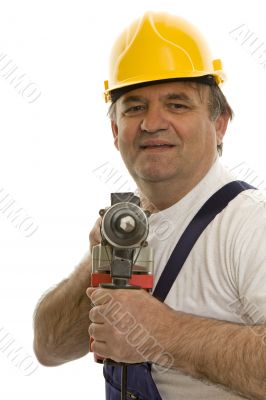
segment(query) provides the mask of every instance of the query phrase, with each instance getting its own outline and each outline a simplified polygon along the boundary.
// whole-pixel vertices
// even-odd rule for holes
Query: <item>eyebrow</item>
[[[165,96],[167,98],[165,99],[174,100],[183,100],[191,102],[192,101],[190,97],[185,93],[183,92],[179,92],[181,93],[170,93]]]
[[[134,102],[145,101],[145,98],[142,96],[132,95],[128,95],[130,96],[126,96],[123,100],[122,98],[122,104],[126,104]]]
[[[195,99],[192,98],[185,93],[183,92],[178,92],[180,93],[172,92],[174,93],[170,93],[165,96],[164,96],[166,100],[176,100],[185,101],[187,104],[192,106],[193,104],[195,107]]]

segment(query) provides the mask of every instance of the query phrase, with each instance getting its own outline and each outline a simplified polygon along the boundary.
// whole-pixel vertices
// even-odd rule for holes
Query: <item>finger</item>
[[[106,342],[102,341],[94,340],[91,345],[92,351],[96,354],[102,358],[109,358],[110,354],[108,351],[107,347]]]
[[[89,297],[94,305],[99,305],[108,303],[112,301],[113,301],[113,296],[111,293],[112,291],[107,289],[97,288],[88,288],[86,292]]]
[[[105,319],[103,315],[103,310],[102,306],[96,306],[92,308],[89,313],[89,318],[92,323],[96,323],[103,324],[105,321]]]
[[[93,337],[94,340],[101,341],[105,341],[106,337],[106,334],[104,329],[103,328],[103,324],[99,324],[91,323],[88,329],[88,332],[91,337]]]
[[[91,248],[96,245],[98,245],[101,241],[101,230],[100,232],[101,220],[102,220],[101,217],[97,219],[89,235],[90,244]]]
[[[91,287],[90,287],[86,289],[86,293],[89,298],[91,298],[92,293],[96,290],[97,290],[97,288]]]

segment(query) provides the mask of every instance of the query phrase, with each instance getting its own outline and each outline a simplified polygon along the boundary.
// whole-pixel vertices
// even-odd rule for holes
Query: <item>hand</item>
[[[100,230],[101,222],[102,218],[100,217],[96,220],[95,224],[92,229],[89,235],[90,245],[90,251],[92,254],[92,247],[99,244],[101,241],[101,234]]]
[[[117,362],[136,363],[146,361],[160,363],[160,358],[164,358],[164,365],[166,358],[171,359],[171,355],[166,352],[168,336],[172,323],[170,321],[173,317],[174,311],[164,304],[160,302],[144,290],[88,288],[86,293],[94,305],[89,314],[90,319],[92,323],[89,328],[89,333],[94,339],[92,346],[92,350],[98,355],[104,358],[109,358]],[[170,334],[171,339],[174,337]]]

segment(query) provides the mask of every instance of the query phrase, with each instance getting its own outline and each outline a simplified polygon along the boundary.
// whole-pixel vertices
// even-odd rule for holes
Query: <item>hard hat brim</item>
[[[106,102],[110,101],[113,103],[117,101],[122,95],[136,89],[148,86],[151,86],[159,84],[175,82],[193,82],[201,84],[206,84],[210,86],[217,85],[217,81],[213,75],[203,75],[205,76],[195,77],[189,77],[179,78],[165,79],[151,81],[139,82],[141,83],[125,86],[119,87],[112,90],[108,91],[105,92],[105,96],[107,97]]]

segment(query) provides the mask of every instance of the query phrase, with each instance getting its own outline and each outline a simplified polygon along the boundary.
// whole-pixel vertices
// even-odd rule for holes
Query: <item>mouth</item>
[[[165,143],[156,144],[150,143],[152,144],[148,144],[140,145],[140,149],[145,150],[155,150],[159,151],[168,150],[176,146],[171,144]]]

